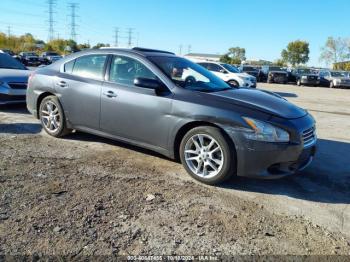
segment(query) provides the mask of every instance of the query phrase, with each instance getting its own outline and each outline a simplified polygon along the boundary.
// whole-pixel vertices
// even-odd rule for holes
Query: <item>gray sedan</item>
[[[30,72],[26,67],[16,60],[7,54],[3,53],[0,53],[0,105],[6,104],[21,103],[25,103],[26,99],[26,91],[28,79]]]
[[[51,65],[37,70],[30,80],[27,92],[27,106],[30,112],[40,120],[45,131],[51,136],[60,137],[75,129],[118,140],[156,151],[171,158],[180,159],[185,169],[192,177],[208,184],[216,184],[233,176],[268,177],[277,178],[300,171],[310,164],[315,154],[317,140],[314,119],[307,111],[292,104],[276,94],[254,89],[241,89],[232,87],[201,66],[168,52],[148,49],[136,48],[130,50],[120,49],[89,50],[71,55]]]

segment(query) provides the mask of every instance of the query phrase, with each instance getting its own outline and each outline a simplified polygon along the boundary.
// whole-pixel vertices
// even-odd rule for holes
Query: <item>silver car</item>
[[[25,103],[26,97],[26,93],[28,78],[31,72],[22,64],[7,54],[3,53],[0,53],[0,105],[6,104],[21,103]]]

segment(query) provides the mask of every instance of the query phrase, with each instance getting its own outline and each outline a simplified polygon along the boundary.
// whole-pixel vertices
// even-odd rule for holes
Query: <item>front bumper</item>
[[[336,87],[341,87],[350,88],[350,83],[346,82],[335,82],[334,85]]]
[[[300,81],[302,85],[319,85],[320,83],[320,81],[319,80],[315,80],[305,79],[301,78]]]
[[[303,142],[297,143],[273,143],[257,141],[246,139],[242,131],[236,130],[232,130],[225,129],[233,141],[235,146],[237,166],[237,175],[241,176],[259,178],[278,178],[294,174],[306,168],[312,161],[316,152],[317,137],[310,143],[304,144]],[[306,128],[307,127],[300,129],[300,131]]]
[[[257,83],[258,82],[249,80],[247,81],[243,81],[243,84],[242,82],[241,87],[256,88],[257,84]]]
[[[0,87],[0,105],[12,104],[19,103],[25,103],[26,101],[26,90],[24,89],[13,89],[1,86]]]

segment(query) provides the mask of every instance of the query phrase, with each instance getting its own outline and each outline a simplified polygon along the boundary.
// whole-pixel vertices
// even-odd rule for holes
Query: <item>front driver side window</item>
[[[219,72],[224,69],[221,68],[221,67],[215,64],[209,64],[209,67],[208,68],[210,71]]]
[[[121,56],[114,56],[111,64],[110,73],[110,81],[115,83],[133,86],[135,78],[145,78],[157,80],[157,76],[153,73],[144,65],[140,62],[132,58]]]

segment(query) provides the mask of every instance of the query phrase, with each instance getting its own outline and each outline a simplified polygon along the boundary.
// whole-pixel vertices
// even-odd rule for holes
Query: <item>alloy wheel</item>
[[[197,134],[193,136],[186,142],[184,154],[185,160],[188,167],[195,175],[204,178],[212,178],[219,174],[223,166],[224,162],[224,156],[223,151],[220,145],[214,138],[209,135],[205,134]]]
[[[54,133],[60,128],[61,124],[61,118],[58,107],[53,101],[49,100],[43,105],[41,112],[41,119],[44,126],[48,132],[53,133]]]

